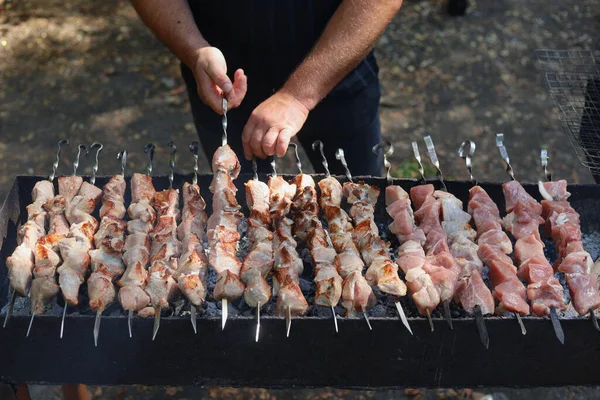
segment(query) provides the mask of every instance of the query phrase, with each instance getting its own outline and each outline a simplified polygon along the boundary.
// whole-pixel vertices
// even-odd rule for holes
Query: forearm
[[[295,97],[311,110],[368,54],[376,40],[383,32],[402,4],[402,0],[344,0],[332,17],[319,40],[309,54],[292,74],[284,85],[282,89]]]
[[[133,6],[143,22],[147,25],[157,38],[164,44],[184,63],[190,68],[194,68],[197,58],[197,53],[198,49],[209,45],[202,36],[196,25],[188,4],[186,0],[130,0]]]

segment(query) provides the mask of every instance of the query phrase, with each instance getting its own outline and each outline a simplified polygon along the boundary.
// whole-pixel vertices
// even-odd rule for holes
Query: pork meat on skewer
[[[243,295],[245,287],[239,276],[242,264],[236,256],[240,235],[238,231],[238,224],[243,217],[236,199],[237,189],[232,181],[239,175],[240,167],[239,160],[231,148],[226,144],[217,149],[212,160],[213,179],[210,186],[210,190],[213,195],[213,214],[208,218],[207,227],[207,233],[210,250],[209,263],[217,274],[217,281],[213,294],[214,299],[222,301],[222,328],[223,330],[228,316],[227,310],[228,302],[236,300]]]
[[[156,220],[156,212],[153,207],[154,197],[156,192],[150,176],[139,173],[134,173],[131,179],[131,191],[132,201],[127,210],[130,219],[127,223],[127,236],[124,247],[123,260],[126,268],[122,276],[118,281],[118,299],[124,311],[128,312],[128,324],[130,337],[132,336],[131,325],[131,319],[134,312],[139,312],[150,304],[150,298],[144,289],[148,276],[147,268],[150,260],[150,236]]]
[[[245,183],[247,204],[250,211],[247,234],[249,238],[250,251],[243,261],[240,277],[245,286],[244,295],[244,300],[249,307],[257,309],[257,326],[255,340],[258,342],[260,326],[260,308],[268,302],[271,297],[271,288],[266,279],[273,267],[274,262],[273,247],[273,236],[270,212],[270,191],[267,184],[258,180],[256,173],[254,178]],[[253,161],[252,165],[256,167],[256,161]]]
[[[268,185],[270,194],[269,199],[269,205],[271,221],[273,225],[273,247],[274,263],[273,286],[273,295],[277,297],[277,315],[286,317],[286,333],[289,337],[292,317],[305,314],[308,309],[308,304],[300,288],[299,277],[303,271],[303,263],[296,250],[297,243],[292,234],[292,228],[293,222],[288,216],[291,208],[292,200],[296,192],[296,185],[287,183],[281,176],[273,174],[269,179]]]
[[[100,324],[100,316],[107,307],[114,302],[116,295],[115,281],[121,277],[125,269],[122,258],[125,242],[125,232],[127,224],[124,220],[126,212],[124,196],[126,188],[123,166],[123,173],[112,177],[103,188],[102,205],[100,209],[100,225],[94,237],[95,249],[89,251],[91,262],[92,272],[87,280],[90,309],[96,313],[96,321],[94,327],[94,340],[97,347]],[[120,158],[126,159],[126,152],[121,152]]]
[[[334,264],[337,253],[330,239],[319,218],[319,208],[315,182],[311,176],[301,172],[292,180],[296,187],[296,193],[293,200],[292,211],[294,222],[293,233],[308,249],[310,253],[314,272],[314,279],[316,286],[315,298],[314,303],[319,306],[331,308],[334,320],[334,324],[337,333],[338,329],[337,318],[334,307],[338,305],[342,291],[342,278],[339,274]]]
[[[542,207],[542,215],[545,220],[545,235],[552,238],[556,248],[558,256],[555,264],[560,272],[564,273],[571,296],[572,304],[579,315],[584,316],[589,313],[594,319],[594,312],[600,305],[600,296],[598,292],[598,284],[596,275],[592,273],[593,261],[591,255],[584,248],[581,239],[580,216],[572,207],[568,200],[570,194],[567,190],[567,180],[539,182],[539,189],[544,200],[541,201]]]

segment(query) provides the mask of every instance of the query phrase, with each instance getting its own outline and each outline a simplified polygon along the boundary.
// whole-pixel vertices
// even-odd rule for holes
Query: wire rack
[[[585,51],[573,50],[549,50],[541,49],[535,51],[538,63],[543,73],[553,102],[559,111],[559,116],[563,129],[582,164],[588,168],[594,176],[596,182],[600,182],[600,50]]]

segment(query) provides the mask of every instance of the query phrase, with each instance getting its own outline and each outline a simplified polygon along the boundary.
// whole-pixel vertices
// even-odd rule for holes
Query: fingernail
[[[227,83],[223,86],[222,90],[226,93],[230,92],[231,91],[233,87],[231,83]]]

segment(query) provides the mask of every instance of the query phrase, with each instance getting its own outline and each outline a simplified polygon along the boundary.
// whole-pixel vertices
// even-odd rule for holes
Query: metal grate
[[[539,66],[544,74],[552,100],[559,111],[559,117],[564,131],[575,150],[579,159],[593,174],[596,182],[600,182],[600,50],[585,51],[573,50],[542,50],[535,50]]]

